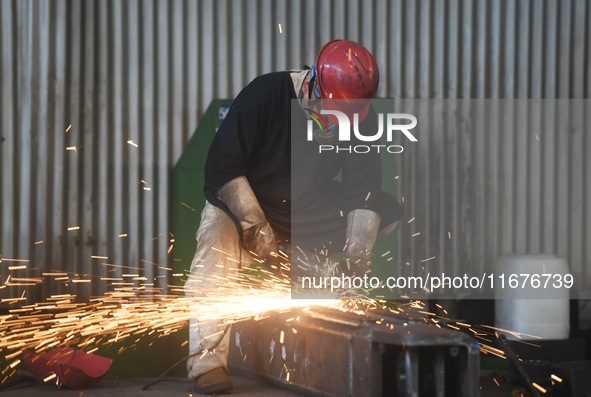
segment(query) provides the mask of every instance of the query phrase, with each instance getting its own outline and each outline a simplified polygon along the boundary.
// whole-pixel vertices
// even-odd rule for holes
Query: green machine
[[[200,121],[196,130],[184,149],[183,153],[174,168],[173,173],[172,222],[172,232],[174,236],[173,261],[173,274],[188,273],[196,246],[195,235],[199,225],[201,213],[205,205],[205,198],[203,194],[205,161],[212,141],[215,134],[231,105],[232,100],[217,100],[212,101]],[[182,285],[187,277],[174,277],[173,285]]]

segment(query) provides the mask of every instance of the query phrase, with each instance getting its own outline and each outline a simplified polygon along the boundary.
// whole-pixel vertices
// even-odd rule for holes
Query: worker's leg
[[[185,286],[185,294],[194,298],[191,311],[189,343],[190,353],[198,353],[187,360],[187,366],[189,379],[193,379],[215,368],[223,367],[227,370],[227,363],[230,332],[224,333],[224,327],[220,325],[218,319],[208,318],[199,318],[201,313],[200,306],[206,303],[208,293],[226,285],[223,280],[229,275],[238,271],[242,261],[249,261],[251,257],[245,258],[240,249],[240,239],[236,225],[230,217],[220,209],[207,202],[201,216],[201,222],[196,235],[197,247],[191,266],[190,274]]]

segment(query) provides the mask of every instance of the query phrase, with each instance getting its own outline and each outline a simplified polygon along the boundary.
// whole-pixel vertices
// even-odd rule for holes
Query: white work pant
[[[223,335],[224,327],[217,319],[198,319],[200,299],[207,299],[207,294],[223,285],[223,278],[243,267],[248,267],[253,261],[253,257],[240,248],[240,236],[235,223],[224,211],[207,202],[202,212],[200,225],[196,234],[197,246],[191,266],[189,278],[185,284],[185,294],[194,298],[191,314],[189,334],[189,348],[191,354],[198,353],[187,360],[188,379],[193,379],[217,367],[223,367],[227,369],[230,335],[230,330]]]

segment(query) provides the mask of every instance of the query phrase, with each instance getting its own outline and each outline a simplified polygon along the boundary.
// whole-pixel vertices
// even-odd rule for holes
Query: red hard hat
[[[370,105],[370,101],[376,94],[379,83],[379,69],[373,56],[365,47],[356,42],[344,40],[334,40],[325,44],[319,52],[316,61],[316,66],[317,83],[323,100],[336,99],[341,101],[335,101],[344,113],[359,113],[360,120],[364,119],[367,114]]]

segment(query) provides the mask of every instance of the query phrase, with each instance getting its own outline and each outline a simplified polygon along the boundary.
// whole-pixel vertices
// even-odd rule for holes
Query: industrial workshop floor
[[[173,397],[206,397],[196,393],[192,389],[192,384],[185,378],[170,377],[162,380],[151,386],[146,390],[141,389],[156,378],[106,379],[92,389],[82,390],[58,389],[54,385],[25,382],[0,391],[0,397],[46,396],[55,397],[96,397],[129,396],[148,397],[152,396]],[[301,397],[306,395],[285,389],[258,381],[238,376],[231,375],[235,386],[234,391],[223,395],[234,397]],[[480,391],[480,397],[509,397],[515,395],[524,395],[519,393],[515,394],[517,390],[525,392],[522,388],[501,385],[500,387],[492,386],[482,379],[483,386]]]
[[[151,396],[174,397],[197,397],[202,396],[192,391],[192,384],[185,378],[167,378],[153,385],[146,390],[140,390],[153,379],[149,378],[137,378],[133,379],[123,379],[119,380],[111,379],[104,380],[94,388],[85,390],[72,390],[64,389],[58,390],[55,386],[44,384],[23,383],[4,390],[0,390],[0,397],[46,396],[55,397],[101,397],[120,396],[147,397]],[[236,376],[232,376],[235,387],[231,393],[226,395],[234,397],[297,397],[302,395],[257,381]]]

